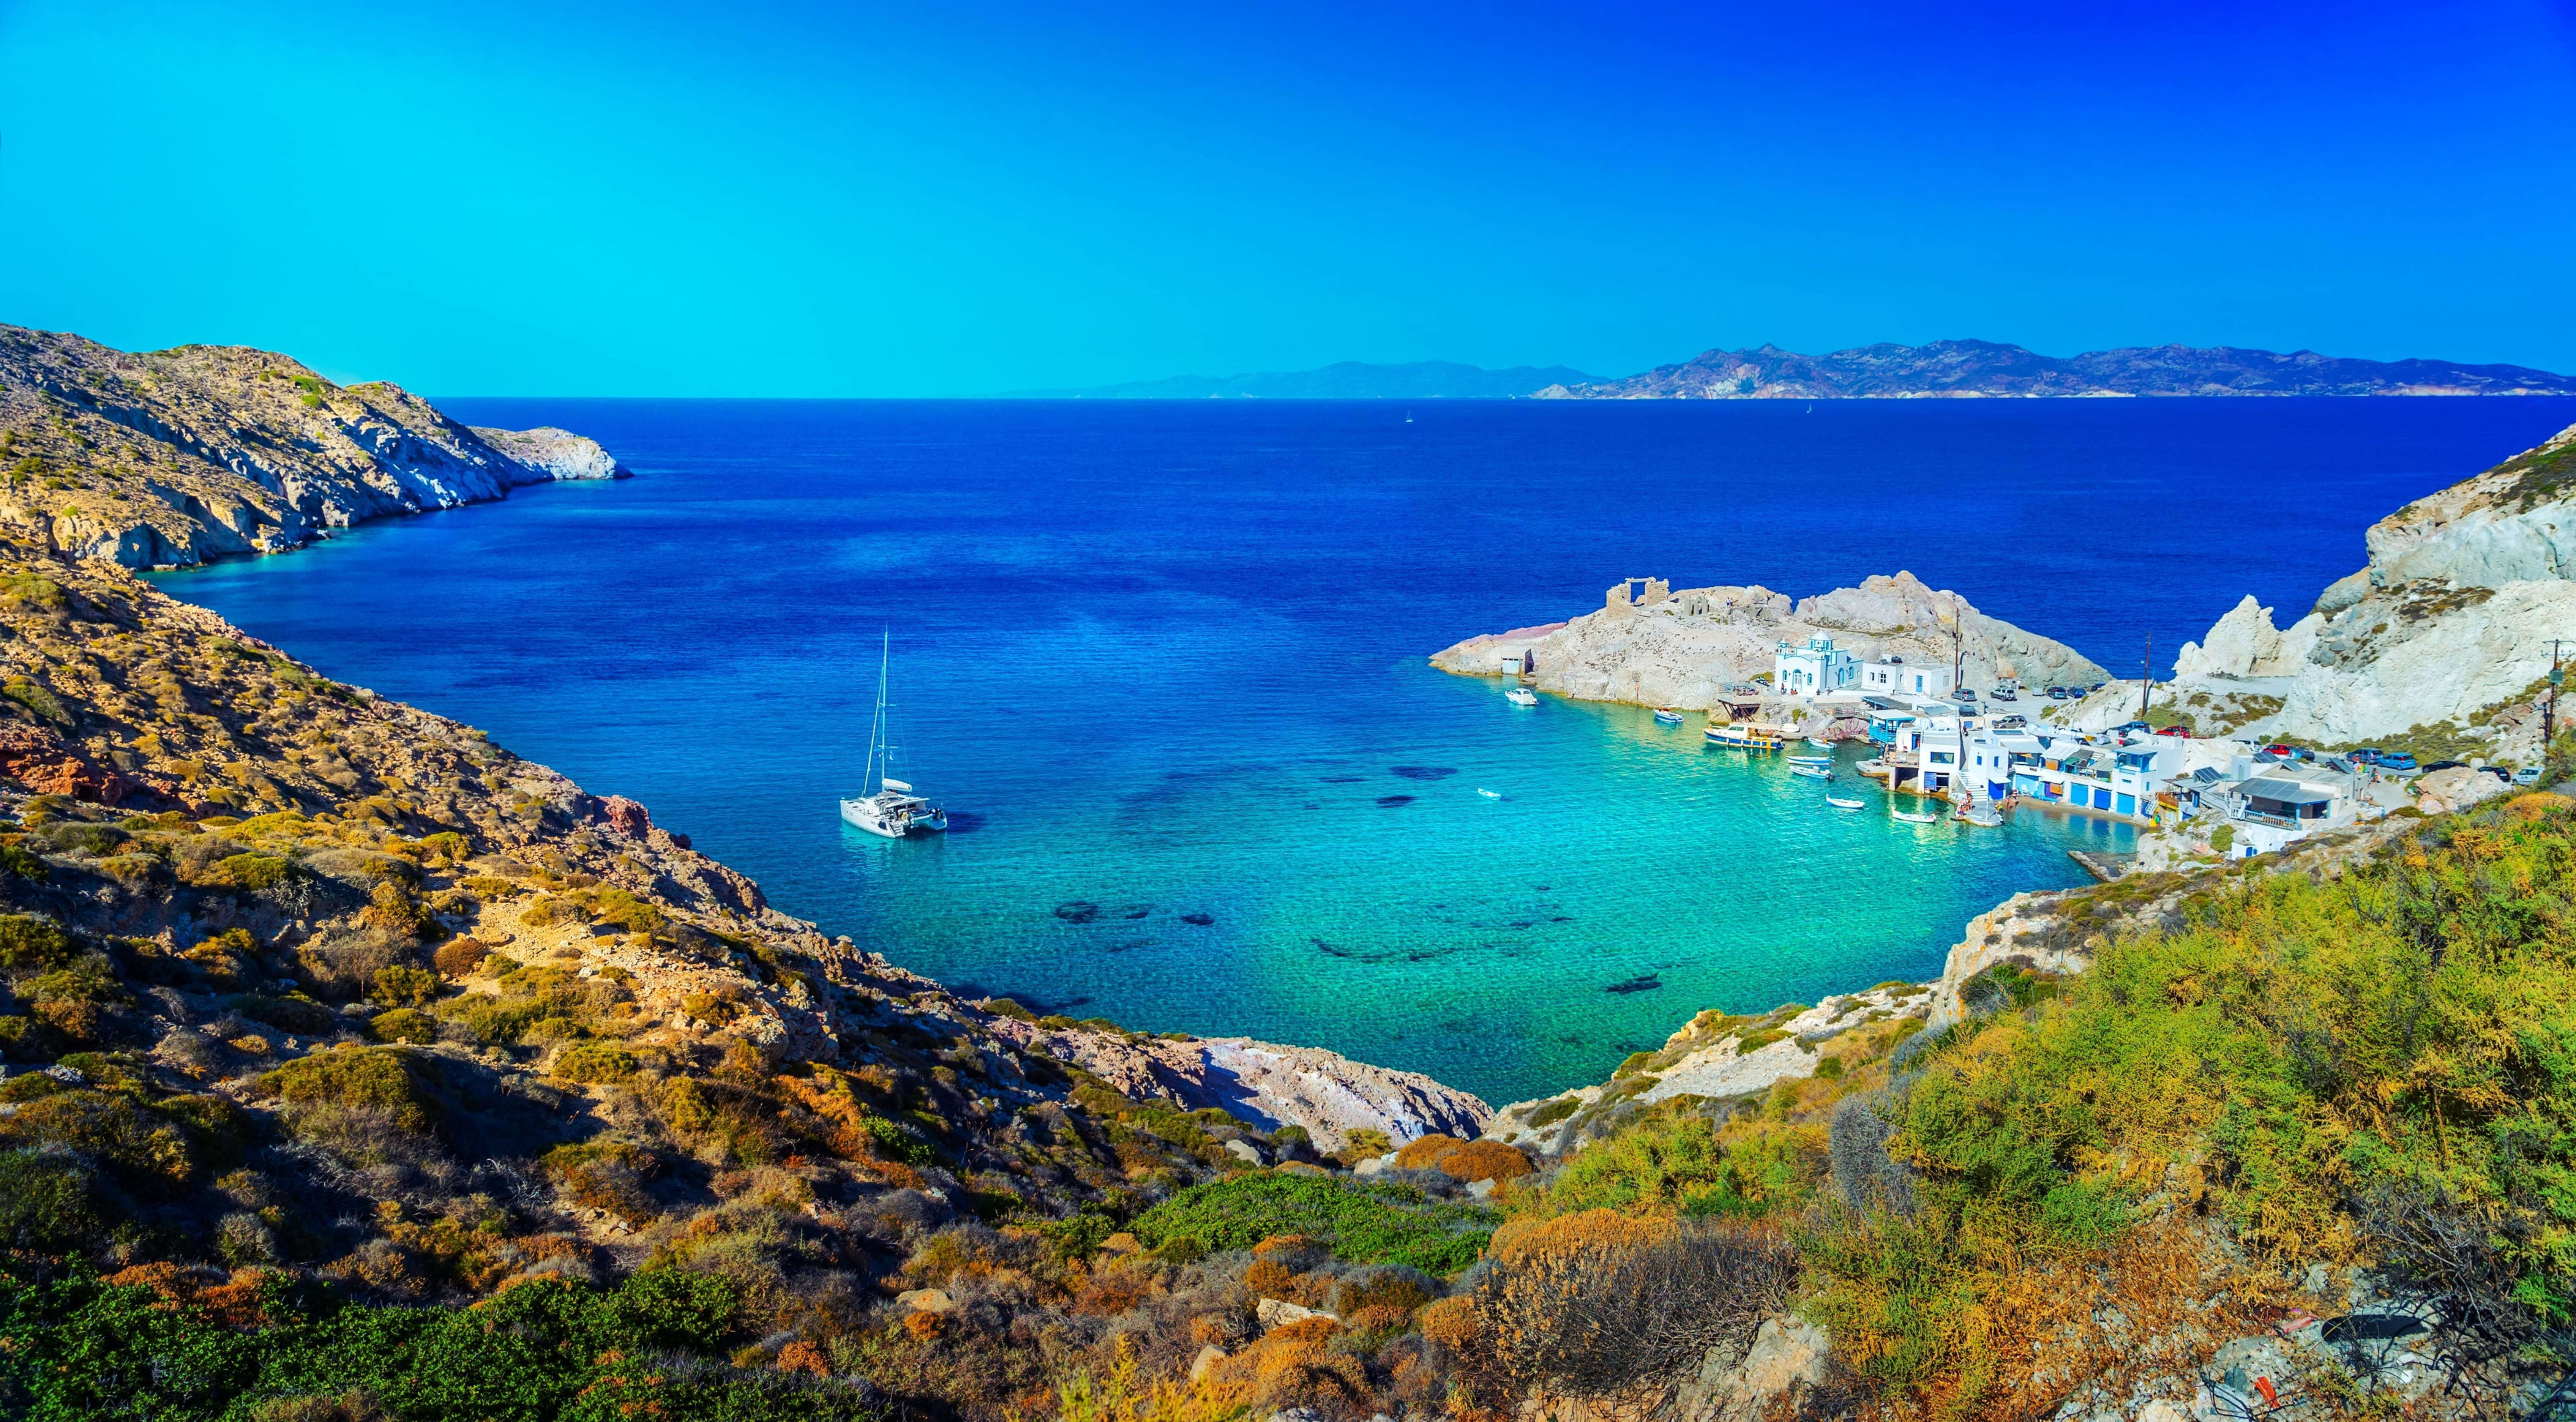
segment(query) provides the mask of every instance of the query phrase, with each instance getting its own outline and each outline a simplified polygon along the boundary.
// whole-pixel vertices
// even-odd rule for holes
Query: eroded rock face
[[[2229,681],[2279,679],[2280,706],[2245,726],[2252,733],[2348,745],[2450,724],[2474,731],[2528,701],[2550,666],[2550,637],[2564,635],[2576,606],[2576,583],[2569,576],[2576,548],[2576,427],[2492,469],[2408,505],[2368,530],[2369,565],[2325,589],[2313,612],[2285,630],[2248,596],[2176,659],[2178,691],[2226,692]]]
[[[2372,585],[2384,589],[2410,582],[2441,581],[2465,587],[2500,587],[2516,582],[2567,578],[2576,562],[2576,512],[2558,481],[2576,475],[2576,426],[2478,476],[2410,504],[2372,527],[2366,536]]]
[[[1703,709],[1714,703],[1721,688],[1771,673],[1779,641],[1801,642],[1820,631],[1864,659],[1888,656],[1949,668],[1954,654],[1950,627],[1962,629],[1956,653],[1967,685],[1982,687],[2005,675],[2033,684],[2101,681],[2103,670],[2064,645],[1979,612],[1955,593],[1933,589],[1902,571],[1797,601],[1759,585],[1685,588],[1654,602],[1588,613],[1561,624],[1469,638],[1432,656],[1433,666],[1462,675],[1494,675],[1506,650],[1526,647],[1534,657],[1539,689],[1579,699]]]
[[[245,347],[188,346],[150,353],[124,353],[75,336],[0,326],[0,466],[12,476],[0,490],[0,517],[66,555],[132,567],[189,566],[219,555],[282,552],[360,520],[503,498],[511,487],[555,479],[617,477],[616,462],[592,441],[553,428],[522,432],[472,430],[389,382],[339,386],[286,356]]]

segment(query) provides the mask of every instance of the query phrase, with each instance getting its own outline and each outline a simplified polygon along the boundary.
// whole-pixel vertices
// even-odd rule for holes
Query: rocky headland
[[[118,351],[73,335],[0,326],[0,520],[37,532],[47,547],[132,568],[192,566],[219,555],[281,552],[365,519],[504,498],[512,487],[555,480],[619,478],[616,461],[587,438],[556,429],[519,432],[470,429],[389,382],[341,387],[286,356],[244,347],[188,346],[143,354]]]
[[[1470,638],[1432,655],[1432,666],[1461,675],[1499,675],[1505,654],[1526,651],[1534,661],[1538,689],[1576,699],[1704,709],[1716,704],[1724,687],[1768,684],[1778,642],[1800,643],[1820,632],[1866,660],[1893,656],[1950,669],[1955,655],[1969,686],[1991,686],[1997,677],[2017,677],[2027,685],[2102,681],[2103,670],[2065,645],[1985,615],[1953,592],[1932,589],[1906,571],[1800,599],[1756,585],[1684,588],[1628,604],[1624,590],[1601,608],[1565,622]]]

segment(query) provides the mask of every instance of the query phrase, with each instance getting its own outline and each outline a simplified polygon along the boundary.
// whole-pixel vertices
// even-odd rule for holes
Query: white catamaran
[[[840,801],[841,816],[847,823],[882,837],[899,839],[914,831],[944,831],[948,825],[944,810],[912,792],[912,784],[885,775],[893,750],[887,730],[887,676],[890,659],[890,632],[881,648],[880,678],[872,724],[869,756],[862,789],[873,779],[876,791]]]

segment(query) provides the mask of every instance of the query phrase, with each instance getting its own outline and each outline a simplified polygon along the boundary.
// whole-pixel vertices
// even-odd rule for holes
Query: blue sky
[[[1803,351],[1967,335],[2054,352],[2169,341],[2576,367],[2576,0],[2395,4],[1285,5],[414,4],[173,4],[0,0],[0,318],[136,347],[211,340],[282,348],[341,378],[391,378],[429,394],[938,395],[1365,360],[1567,364],[1608,375],[1764,340]]]

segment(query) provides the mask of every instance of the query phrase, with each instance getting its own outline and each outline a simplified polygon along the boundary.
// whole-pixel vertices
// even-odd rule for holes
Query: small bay
[[[558,424],[598,438],[638,472],[634,481],[530,488],[505,503],[367,525],[302,553],[157,576],[159,582],[339,677],[469,722],[602,794],[623,793],[761,883],[775,904],[955,986],[1143,1029],[1262,1035],[1421,1071],[1502,1102],[1594,1079],[1709,1006],[1742,1012],[1935,971],[1967,919],[2014,891],[2080,882],[2067,848],[2121,845],[2125,829],[2025,814],[1998,832],[1917,826],[1823,807],[1823,788],[1620,706],[1504,703],[1500,684],[1432,672],[1423,658],[1456,639],[1586,611],[1620,577],[1765,584],[1800,597],[1902,568],[2132,676],[2152,636],[2156,667],[2248,591],[2294,618],[2325,583],[2360,566],[2367,523],[2576,421],[2576,401],[2496,398],[1581,404],[440,401],[473,424]],[[882,630],[892,634],[899,770],[953,810],[947,837],[888,844],[840,825],[834,800],[858,789]]]

